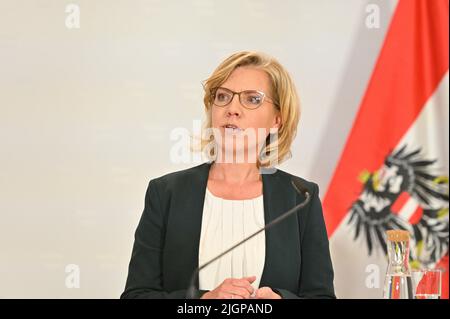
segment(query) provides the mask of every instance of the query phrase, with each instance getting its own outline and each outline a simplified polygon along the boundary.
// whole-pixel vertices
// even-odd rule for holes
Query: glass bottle
[[[409,235],[409,231],[399,230],[390,230],[386,232],[387,236],[388,260],[388,264],[385,281],[384,290],[384,299],[414,299],[413,290],[413,286],[409,264],[409,252],[410,248]]]

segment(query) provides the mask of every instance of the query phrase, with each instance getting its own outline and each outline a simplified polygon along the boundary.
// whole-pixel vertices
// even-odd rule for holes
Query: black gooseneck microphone
[[[257,231],[239,242],[223,252],[202,265],[196,268],[191,277],[190,285],[187,292],[187,299],[198,299],[196,284],[196,280],[201,270],[228,253],[257,235],[261,232],[266,230],[277,224],[298,210],[302,208],[308,204],[310,200],[311,196],[309,190],[304,186],[302,184],[299,179],[293,179],[291,181],[292,185],[296,191],[306,197],[304,201],[297,205],[292,208],[267,224],[262,228]]]

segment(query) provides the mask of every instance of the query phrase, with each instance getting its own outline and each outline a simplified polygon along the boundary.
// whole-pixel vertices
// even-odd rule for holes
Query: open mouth
[[[225,124],[227,125],[223,125],[223,127],[225,130],[225,132],[232,133],[237,133],[242,131],[244,130],[235,125],[231,124]]]

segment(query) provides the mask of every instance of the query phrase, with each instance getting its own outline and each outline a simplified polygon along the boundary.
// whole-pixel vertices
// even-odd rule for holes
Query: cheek
[[[264,128],[268,129],[272,126],[275,119],[275,115],[268,111],[264,111],[266,112],[262,112],[259,114],[255,114],[255,116],[251,117],[249,117],[249,126],[256,128]]]
[[[217,127],[219,124],[223,115],[220,109],[213,107],[211,111],[211,122],[213,127]]]

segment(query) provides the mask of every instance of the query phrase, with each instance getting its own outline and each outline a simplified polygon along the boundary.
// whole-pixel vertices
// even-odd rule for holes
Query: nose
[[[238,94],[235,94],[232,98],[231,102],[228,104],[226,112],[227,116],[230,117],[234,116],[239,117],[241,116],[241,112],[242,112]]]

